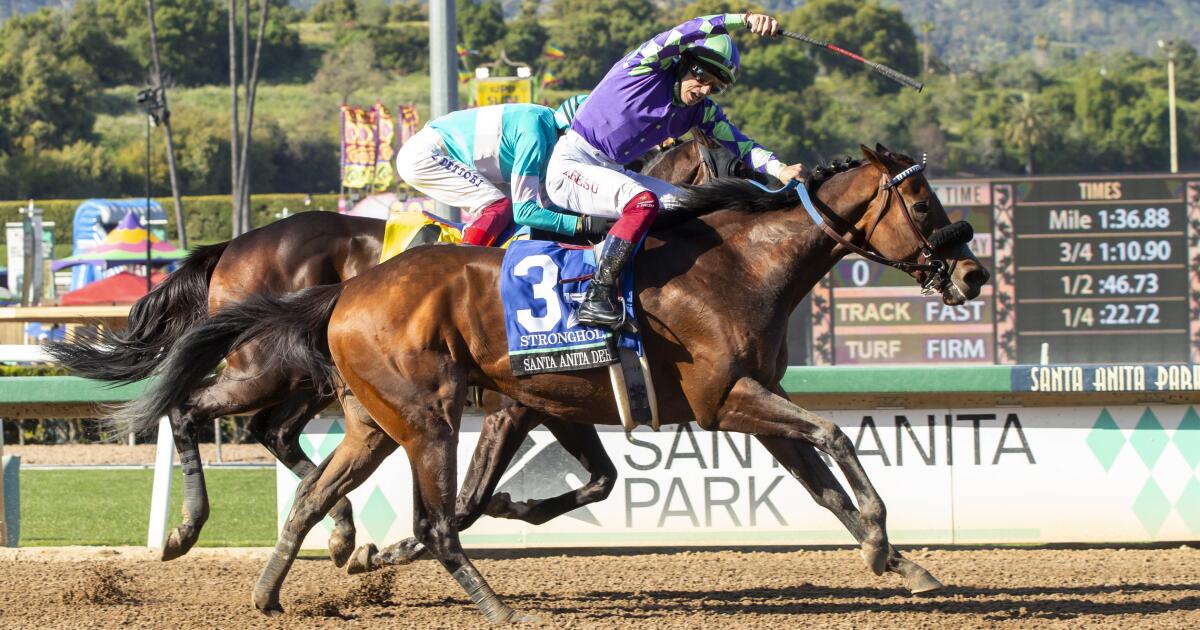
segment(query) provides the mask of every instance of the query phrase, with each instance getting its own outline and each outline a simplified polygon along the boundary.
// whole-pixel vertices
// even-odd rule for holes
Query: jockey
[[[679,190],[665,182],[624,169],[621,165],[670,137],[679,137],[695,126],[722,143],[751,167],[785,181],[799,177],[803,169],[801,164],[784,165],[770,152],[745,136],[725,118],[720,107],[708,98],[727,89],[736,79],[740,56],[727,29],[744,26],[760,36],[775,36],[780,29],[776,19],[760,14],[725,14],[698,17],[654,37],[617,62],[594,90],[563,139],[556,145],[547,169],[546,189],[554,204],[580,214],[619,220],[610,230],[593,281],[577,314],[581,324],[614,328],[624,319],[620,307],[614,304],[615,287],[621,271],[648,230],[663,200],[669,202]]]
[[[435,119],[404,143],[397,153],[396,166],[399,176],[407,183],[427,196],[453,207],[465,208],[473,218],[463,231],[463,244],[491,246],[515,218],[518,223],[567,235],[591,235],[598,240],[612,223],[590,217],[578,217],[550,209],[542,189],[548,159],[559,135],[569,127],[579,104],[587,97],[580,95],[570,99],[557,110],[530,104],[506,104],[457,111]]]

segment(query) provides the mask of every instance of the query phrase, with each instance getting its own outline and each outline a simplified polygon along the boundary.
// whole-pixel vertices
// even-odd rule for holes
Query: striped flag
[[[541,81],[541,85],[544,87],[553,85],[558,83],[561,80],[553,74],[550,69],[546,69],[542,74]]]
[[[566,53],[560,49],[547,42],[544,46],[542,53],[545,58],[553,60],[558,60],[566,57]]]

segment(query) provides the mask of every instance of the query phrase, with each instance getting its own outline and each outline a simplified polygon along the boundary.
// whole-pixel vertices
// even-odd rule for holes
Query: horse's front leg
[[[810,443],[830,456],[843,472],[858,502],[859,517],[862,527],[861,552],[870,569],[877,575],[881,575],[887,568],[890,552],[886,530],[886,508],[858,459],[850,439],[831,421],[800,408],[782,396],[772,392],[753,379],[743,377],[735,384],[718,412],[716,429],[744,433],[766,438],[797,439]]]
[[[760,442],[805,488],[816,502],[830,511],[840,520],[855,539],[861,543],[866,537],[858,511],[838,480],[811,445],[798,440],[757,436]],[[914,594],[927,594],[940,590],[944,586],[924,568],[902,556],[895,548],[891,546],[887,563],[887,571],[899,575],[910,592]]]

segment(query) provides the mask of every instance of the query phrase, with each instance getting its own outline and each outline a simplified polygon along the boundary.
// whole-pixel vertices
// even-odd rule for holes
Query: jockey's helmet
[[[727,85],[732,85],[736,80],[738,71],[740,67],[740,54],[731,37],[727,34],[715,34],[707,37],[684,51],[683,56],[685,62],[683,70],[688,70],[692,64],[698,64],[705,70],[712,73]]]
[[[588,94],[579,94],[567,98],[555,111],[554,116],[559,133],[562,133],[569,129],[576,115],[579,108],[587,98]]]

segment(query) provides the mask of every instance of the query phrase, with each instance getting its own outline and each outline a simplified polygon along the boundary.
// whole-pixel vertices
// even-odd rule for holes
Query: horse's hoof
[[[265,616],[272,618],[282,615],[284,611],[277,598],[268,596],[261,597],[256,593],[253,598],[253,602],[256,609]]]
[[[520,612],[514,610],[506,623],[521,624],[543,625],[543,621],[538,616],[528,613]]]
[[[936,593],[944,588],[944,585],[927,571],[922,570],[911,577],[904,580],[906,586],[912,595],[930,595]]]
[[[372,570],[372,559],[377,552],[377,547],[372,543],[360,547],[350,558],[346,567],[348,575],[356,575],[368,572]]]
[[[186,536],[180,532],[181,527],[176,527],[170,531],[164,544],[161,555],[161,561],[165,562],[179,558],[186,554],[194,544],[197,536]]]
[[[354,552],[354,535],[353,531],[347,536],[342,534],[341,529],[335,529],[328,542],[329,555],[336,567],[341,568],[346,565],[347,561]]]
[[[869,542],[863,542],[859,552],[870,570],[876,575],[882,575],[886,569],[889,556],[888,544],[881,545]]]
[[[501,605],[490,609],[485,609],[485,615],[492,625],[507,624],[533,624],[540,625],[543,623],[541,619],[535,615],[515,610],[505,605]]]

